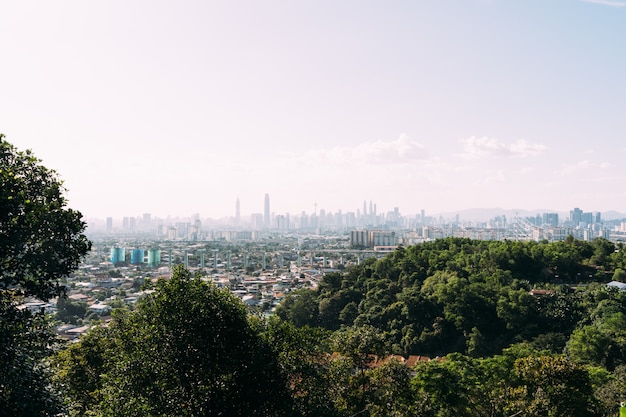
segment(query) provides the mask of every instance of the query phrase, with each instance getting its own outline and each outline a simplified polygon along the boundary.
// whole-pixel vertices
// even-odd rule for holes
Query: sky
[[[133,216],[187,216],[195,213],[212,218],[234,216],[237,198],[243,215],[262,212],[265,193],[270,195],[271,211],[277,214],[325,211],[355,211],[373,200],[379,213],[398,208],[404,216],[424,210],[428,214],[482,207],[568,211],[578,206],[585,211],[626,211],[626,1],[614,0],[313,0],[201,0],[21,1],[0,1],[0,132],[20,150],[29,149],[64,180],[70,207],[90,218]]]

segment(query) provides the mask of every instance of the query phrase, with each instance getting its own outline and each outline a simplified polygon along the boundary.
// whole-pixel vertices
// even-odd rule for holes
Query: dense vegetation
[[[55,357],[56,381],[70,415],[135,416],[201,416],[226,415],[293,416],[529,416],[614,416],[626,389],[626,294],[594,281],[622,275],[625,248],[600,239],[590,243],[571,240],[558,243],[490,242],[448,239],[400,249],[388,257],[325,276],[318,288],[289,295],[273,318],[264,319],[247,313],[237,298],[178,267],[170,281],[160,281],[154,294],[142,300],[133,312],[118,311],[108,327],[95,328],[87,335]],[[410,369],[403,357],[390,358],[391,353],[440,356]],[[532,295],[532,288],[544,290]]]
[[[624,312],[626,297],[597,283],[607,283],[614,275],[621,276],[625,268],[626,254],[623,248],[603,239],[587,242],[570,239],[562,242],[478,241],[450,238],[399,249],[382,260],[371,260],[340,273],[327,274],[316,290],[306,290],[290,295],[278,309],[278,316],[299,326],[319,326],[333,331],[346,326],[370,325],[381,331],[392,352],[405,355],[416,354],[434,357],[457,352],[479,357],[497,354],[513,343],[528,342],[538,348],[561,352],[572,335],[576,337],[585,326],[612,323],[617,320],[615,314]],[[613,367],[621,363],[621,359],[609,353],[605,364]],[[531,289],[543,289],[531,295]]]
[[[91,246],[84,234],[85,226],[80,213],[66,207],[63,184],[55,172],[46,168],[28,151],[19,151],[4,139],[4,135],[0,134],[0,415],[21,416],[55,415],[58,410],[58,398],[49,388],[49,373],[44,361],[51,353],[56,341],[48,319],[43,313],[34,314],[16,307],[25,297],[37,297],[43,301],[62,294],[63,288],[58,285],[61,278],[67,276],[76,269]]]

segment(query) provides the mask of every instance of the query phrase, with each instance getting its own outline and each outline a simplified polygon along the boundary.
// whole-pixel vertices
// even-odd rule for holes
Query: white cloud
[[[529,166],[525,166],[520,169],[520,174],[525,175],[534,174],[532,173],[537,172],[537,170],[535,167]]]
[[[404,133],[399,138],[393,141],[386,141],[366,142],[359,145],[353,150],[353,157],[358,161],[382,164],[398,164],[409,163],[428,158],[428,154],[424,146],[413,140]]]
[[[483,177],[478,179],[475,183],[475,185],[484,186],[488,186],[493,184],[502,183],[506,182],[507,178],[502,169],[497,171],[493,171],[488,173]]]
[[[587,171],[591,169],[606,169],[611,166],[608,162],[595,163],[588,160],[583,160],[574,164],[564,165],[556,172],[562,176],[569,176],[578,174],[582,172]]]
[[[619,1],[605,0],[580,0],[584,2],[595,4],[608,6],[621,8],[622,7],[626,7],[626,2]]]
[[[543,153],[548,149],[547,146],[540,144],[534,144],[530,143],[525,140],[519,140],[509,146],[512,154],[516,156],[523,156],[521,157],[534,156],[539,155]]]
[[[385,141],[381,140],[372,142],[364,142],[352,147],[335,147],[327,149],[314,149],[299,155],[287,154],[283,158],[294,161],[298,164],[326,166],[335,164],[339,164],[346,167],[356,165],[363,165],[361,166],[373,165],[379,167],[382,165],[390,165],[395,166],[407,164],[412,164],[418,161],[425,161],[430,157],[423,145],[411,139],[408,135],[402,134],[398,139],[391,141]]]
[[[511,143],[505,143],[504,141],[494,138],[484,137],[478,138],[474,136],[460,141],[464,146],[464,153],[459,156],[472,158],[481,157],[523,157],[536,156],[545,152],[548,148],[544,145],[531,143],[525,140],[521,140]]]

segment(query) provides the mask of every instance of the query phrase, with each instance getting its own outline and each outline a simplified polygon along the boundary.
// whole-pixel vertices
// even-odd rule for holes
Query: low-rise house
[[[409,355],[409,356],[406,361],[406,365],[411,368],[421,363],[423,363],[431,361],[431,358],[426,356],[418,355]]]
[[[72,338],[68,332],[69,331],[78,327],[78,326],[70,324],[64,324],[56,328],[56,334],[60,337],[65,339],[70,338]]]
[[[102,315],[103,314],[107,314],[111,312],[112,311],[112,307],[106,304],[102,303],[94,303],[88,307],[88,310],[95,312]]]
[[[242,301],[245,305],[250,306],[254,306],[258,305],[258,301],[256,295],[254,294],[247,294],[242,297]]]
[[[620,291],[626,291],[626,283],[624,283],[616,281],[612,281],[607,284],[607,287],[616,288]]]
[[[75,327],[66,331],[66,333],[67,337],[71,339],[75,339],[85,334],[89,330],[89,326],[83,326],[79,327]]]
[[[533,289],[529,291],[529,294],[533,296],[537,296],[551,295],[555,293],[555,291],[554,290],[544,289]]]
[[[21,310],[27,309],[33,313],[38,313],[43,310],[47,313],[51,313],[56,311],[56,305],[50,303],[37,300],[33,300],[20,305],[17,308]]]
[[[81,301],[86,302],[90,300],[90,298],[88,295],[81,293],[73,293],[69,295],[68,294],[68,299],[72,300],[73,301]]]

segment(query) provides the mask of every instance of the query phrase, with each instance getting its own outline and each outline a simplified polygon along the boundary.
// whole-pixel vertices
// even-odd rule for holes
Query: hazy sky
[[[263,211],[263,195],[270,193],[273,213],[311,211],[318,209],[354,211],[373,199],[380,213],[399,207],[402,214],[431,213],[477,207],[601,211],[626,208],[626,0],[465,0],[343,1],[339,0],[173,1],[145,0],[101,1],[19,1],[0,1],[0,131],[19,149],[32,149],[45,165],[58,171],[68,190],[69,204],[87,217],[134,216],[142,214],[217,217],[234,215],[236,198],[240,198],[242,215]]]

